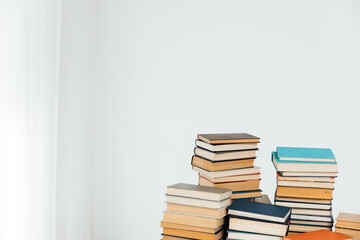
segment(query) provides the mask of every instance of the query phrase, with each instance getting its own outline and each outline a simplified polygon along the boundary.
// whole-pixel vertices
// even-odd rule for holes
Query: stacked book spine
[[[188,239],[207,240],[217,240],[224,239],[226,234],[226,222],[227,208],[231,202],[231,190],[218,188],[206,187],[196,185],[179,183],[167,187],[166,201],[167,205],[161,225],[163,229],[162,239],[165,240]]]
[[[220,188],[231,189],[233,193],[231,197],[233,199],[241,199],[259,197],[261,196],[260,183],[260,168],[255,166],[254,163],[260,138],[244,133],[233,133],[231,134],[198,134],[198,137],[195,142],[194,154],[192,158],[192,166],[199,176],[199,185]]]
[[[335,228],[335,232],[347,235],[353,237],[354,240],[360,240],[360,214],[346,213],[340,212],[336,220]]]
[[[332,207],[332,198],[334,187],[335,178],[338,172],[337,163],[331,149],[314,148],[277,147],[277,151],[272,153],[272,160],[277,172],[277,187],[274,204],[280,206],[292,207],[292,213],[291,217],[289,235],[319,230],[323,229],[331,231],[333,226]]]
[[[229,209],[229,222],[228,239],[255,240],[282,240],[287,233],[289,228],[289,223],[291,212],[291,208],[251,201],[242,200],[238,199],[233,202]]]

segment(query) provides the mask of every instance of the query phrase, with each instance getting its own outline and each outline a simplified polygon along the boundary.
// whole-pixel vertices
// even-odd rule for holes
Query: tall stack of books
[[[335,232],[345,234],[351,236],[355,240],[360,240],[360,214],[345,213],[341,212],[340,212],[336,220],[337,221],[335,225]]]
[[[327,230],[323,229],[322,230],[318,230],[310,232],[296,234],[289,236],[284,237],[284,240],[350,240],[354,239],[350,236],[345,235]]]
[[[332,198],[334,187],[334,180],[338,173],[337,163],[331,149],[316,148],[277,147],[277,151],[272,153],[272,161],[277,171],[277,189],[275,195],[275,205],[282,206],[291,207],[292,211],[289,235],[299,233],[314,231],[322,229],[331,230],[333,225],[332,208]]]
[[[163,229],[162,239],[165,240],[187,239],[210,240],[215,240],[224,239],[224,235],[226,234],[225,219],[227,212],[227,208],[231,202],[231,190],[218,188],[200,186],[189,184],[180,183],[167,187],[166,201],[167,205],[161,225]]]
[[[199,176],[199,185],[204,186],[209,186],[219,188],[224,188],[231,189],[233,192],[231,199],[252,198],[261,196],[260,183],[260,168],[253,165],[256,157],[256,152],[258,149],[258,145],[260,138],[254,136],[246,133],[233,133],[231,134],[198,134],[198,137],[195,142],[196,146],[194,150],[194,155],[192,158],[192,166],[193,170],[197,171]]]
[[[257,240],[282,240],[288,231],[291,212],[291,208],[262,203],[251,201],[239,200],[234,201],[229,208],[229,222],[228,239]]]

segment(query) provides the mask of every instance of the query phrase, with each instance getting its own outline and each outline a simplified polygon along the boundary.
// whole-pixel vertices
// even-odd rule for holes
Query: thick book
[[[319,188],[334,189],[334,183],[322,182],[317,182],[303,181],[305,182],[299,181],[294,181],[282,180],[278,180],[277,183],[278,186],[297,187],[302,187],[315,188]]]
[[[202,186],[207,186],[219,188],[223,188],[230,189],[235,192],[236,191],[244,191],[255,190],[259,189],[260,184],[260,180],[241,181],[235,182],[218,183],[214,183],[205,178],[201,177],[199,177],[199,185]]]
[[[200,207],[216,209],[221,209],[226,207],[230,205],[231,203],[231,199],[230,197],[221,201],[217,201],[202,199],[198,198],[184,197],[180,196],[170,195],[166,194],[166,201],[167,203],[180,204],[190,206]]]
[[[360,230],[360,214],[357,214],[340,212],[337,218],[336,219],[337,223],[336,224],[337,227],[346,228],[357,230]]]
[[[278,186],[276,192],[276,197],[288,197],[301,198],[322,199],[332,200],[333,189],[314,188],[294,187],[292,187]]]
[[[166,210],[169,211],[174,212],[185,213],[189,214],[206,216],[213,217],[220,217],[225,216],[227,212],[226,207],[225,207],[221,209],[213,209],[209,208],[192,206],[179,204],[167,203],[167,207]]]
[[[321,216],[332,216],[332,212],[331,209],[327,210],[316,209],[312,209],[296,208],[292,208],[292,214],[310,215]]]
[[[211,228],[197,227],[196,226],[180,224],[167,222],[162,221],[161,223],[161,227],[164,228],[168,228],[186,230],[191,231],[202,232],[207,233],[214,234],[220,231],[223,227],[223,226],[218,227],[220,228],[215,229]]]
[[[255,158],[244,159],[236,160],[213,161],[207,159],[199,156],[193,155],[192,160],[192,165],[212,172],[215,171],[221,171],[226,170],[237,169],[253,167],[253,165]]]
[[[231,230],[247,232],[262,234],[272,235],[279,236],[285,236],[288,230],[288,223],[284,224],[270,222],[266,222],[262,220],[256,220],[245,218],[235,218],[230,215],[229,225],[229,229]]]
[[[331,222],[312,221],[300,220],[292,220],[291,219],[290,224],[305,225],[319,226],[326,227],[332,227],[333,225],[333,223]]]
[[[314,231],[310,232],[297,234],[289,236],[284,237],[284,240],[350,240],[353,238],[352,237],[342,234],[329,231],[330,230],[323,230]]]
[[[242,232],[238,231],[228,230],[228,235],[227,239],[236,240],[275,240],[281,240],[284,238],[280,236],[276,236],[261,234],[246,232]]]
[[[360,236],[360,230],[346,229],[348,228],[342,228],[335,226],[335,231],[339,233],[346,234],[353,236]]]
[[[232,193],[231,190],[227,189],[222,189],[210,187],[200,186],[191,184],[179,183],[167,187],[167,194],[170,195],[180,196],[187,197],[195,198],[204,199],[208,200],[221,201],[230,197]]]
[[[288,219],[291,213],[291,208],[279,206],[275,206],[275,205],[257,202],[241,200],[235,200],[229,207],[228,214],[243,217],[264,220],[271,221],[281,223],[285,223]]]
[[[256,156],[256,151],[258,150],[247,150],[235,151],[217,152],[213,152],[197,147],[195,148],[194,149],[194,154],[196,155],[212,161],[218,161],[242,159],[255,158]]]
[[[250,168],[236,169],[231,170],[227,170],[212,172],[206,170],[195,166],[192,166],[192,169],[203,175],[207,176],[211,178],[216,178],[225,177],[242,175],[251,174],[259,174],[260,172],[260,167],[255,166]]]
[[[338,171],[338,167],[336,161],[332,162],[319,162],[301,161],[297,161],[279,160],[278,156],[276,152],[272,152],[272,161],[277,171],[284,172],[282,171],[303,172],[336,172]]]
[[[333,218],[329,216],[317,216],[307,215],[295,214],[291,214],[291,220],[295,220],[310,221],[327,222],[333,222]]]
[[[332,230],[332,226],[319,226],[307,225],[291,224],[289,228],[289,231],[293,232],[297,232],[301,233],[306,232],[315,231],[323,229],[331,231]]]
[[[200,232],[188,230],[179,229],[167,228],[163,228],[163,234],[172,236],[176,236],[193,239],[206,240],[218,240],[222,238],[225,230],[223,229],[216,233],[215,234]]]
[[[215,152],[227,151],[246,150],[256,150],[257,148],[258,143],[251,143],[231,144],[218,144],[216,145],[207,143],[198,139],[196,139],[195,144],[197,146],[210,151]]]
[[[328,162],[333,162],[335,161],[335,157],[331,149],[329,148],[312,148],[290,147],[277,147],[277,150],[278,156],[280,160],[299,161],[307,161]]]
[[[202,216],[193,215],[180,213],[172,212],[166,212],[165,210],[163,220],[165,222],[174,223],[178,224],[195,226],[197,227],[212,228],[216,229],[220,227],[225,224],[225,219],[224,217],[220,218],[214,218]]]
[[[257,137],[246,133],[218,133],[216,134],[198,134],[198,139],[211,144],[220,144],[245,143],[256,143],[260,142],[260,138]]]

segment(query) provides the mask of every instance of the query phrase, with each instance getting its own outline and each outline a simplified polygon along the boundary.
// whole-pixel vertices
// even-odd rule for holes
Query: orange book
[[[324,230],[322,230],[315,231],[304,233],[296,234],[289,236],[284,237],[284,240],[351,240],[354,238],[343,234],[337,233],[327,230],[322,229]]]
[[[217,232],[219,233],[213,234],[200,232],[192,231],[177,229],[167,228],[163,228],[163,234],[165,235],[176,236],[186,238],[196,239],[203,240],[217,240],[223,237],[224,233],[224,230]]]
[[[278,186],[277,189],[276,193],[276,197],[292,197],[303,198],[322,199],[326,199],[331,200],[333,191],[332,189],[314,188],[294,187],[290,187]]]

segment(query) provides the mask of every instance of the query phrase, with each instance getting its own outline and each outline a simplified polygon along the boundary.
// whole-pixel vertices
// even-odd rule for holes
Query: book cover
[[[216,134],[198,134],[198,138],[203,141],[209,143],[214,144],[229,143],[233,143],[252,142],[259,142],[260,138],[257,137],[246,133],[218,133]]]
[[[280,160],[303,160],[308,161],[306,160],[323,161],[335,161],[335,157],[331,149],[327,148],[311,148],[291,147],[277,147],[277,153]]]

